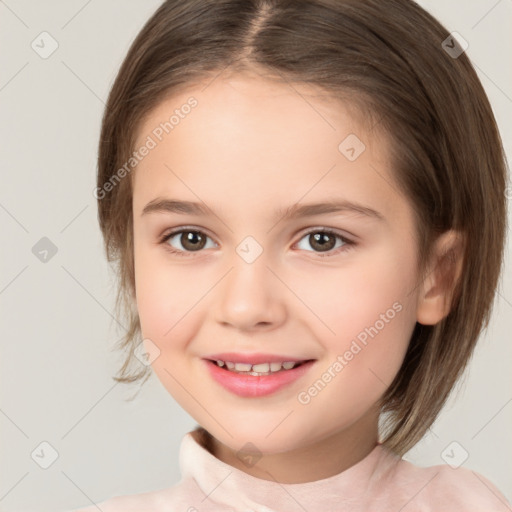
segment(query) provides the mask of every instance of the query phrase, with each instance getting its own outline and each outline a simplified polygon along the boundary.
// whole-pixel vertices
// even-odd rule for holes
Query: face
[[[223,444],[237,450],[250,441],[263,453],[280,453],[316,443],[363,423],[399,370],[416,320],[416,250],[413,210],[394,181],[384,135],[363,128],[347,104],[327,99],[311,88],[278,84],[248,75],[238,75],[209,83],[163,101],[144,121],[138,133],[137,147],[149,147],[133,173],[134,254],[137,304],[145,347],[155,357],[151,366],[166,389],[193,418]],[[249,357],[263,354],[260,361],[311,361],[291,370],[282,369],[278,375],[240,375],[207,361],[227,352]],[[199,203],[207,212],[146,206],[167,200]],[[302,211],[303,215],[285,215],[290,207],[342,202],[345,208]]]

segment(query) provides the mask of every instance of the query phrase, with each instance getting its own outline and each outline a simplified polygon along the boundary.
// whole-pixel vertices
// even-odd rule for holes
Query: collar
[[[402,459],[379,444],[362,460],[340,473],[327,478],[305,483],[291,484],[284,484],[273,481],[261,479],[248,474],[221,461],[206,449],[199,435],[197,441],[194,436],[200,428],[183,436],[180,448],[179,461],[182,480],[194,480],[211,505],[221,504],[231,507],[243,507],[244,511],[270,512],[288,510],[334,510],[345,504],[350,504],[356,511],[374,489],[381,486],[376,484],[383,480],[384,473],[392,466]]]

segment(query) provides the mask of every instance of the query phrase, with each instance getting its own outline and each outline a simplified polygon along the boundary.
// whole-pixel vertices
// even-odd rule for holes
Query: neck
[[[264,454],[254,466],[246,466],[237,456],[237,450],[233,450],[207,433],[204,439],[211,453],[221,461],[257,478],[274,481],[285,484],[304,483],[327,478],[339,474],[365,458],[375,447],[378,443],[378,412],[372,409],[367,414],[345,429],[338,431],[312,443],[301,446],[293,450],[285,452]]]

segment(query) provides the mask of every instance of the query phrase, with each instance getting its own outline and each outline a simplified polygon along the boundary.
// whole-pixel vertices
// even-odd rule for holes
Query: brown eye
[[[169,233],[163,237],[160,243],[166,244],[171,252],[182,255],[187,255],[187,253],[199,252],[205,247],[207,242],[210,237],[198,230],[188,229],[182,229]],[[178,244],[178,248],[169,242],[172,238],[175,245]]]
[[[180,242],[185,249],[193,251],[202,249],[206,242],[206,237],[202,236],[201,232],[195,231],[182,231],[180,238]]]
[[[342,251],[346,250],[351,246],[355,245],[355,243],[347,239],[343,236],[335,231],[317,228],[316,230],[311,230],[303,236],[301,240],[307,240],[308,245],[314,249],[307,252],[315,252],[321,257],[334,255]],[[342,243],[336,245],[338,240]],[[308,250],[303,247],[298,247],[301,249]]]
[[[320,233],[309,234],[309,241],[312,247],[317,249],[321,251],[327,251],[333,249],[336,243],[335,237],[330,234],[323,232],[318,232]]]

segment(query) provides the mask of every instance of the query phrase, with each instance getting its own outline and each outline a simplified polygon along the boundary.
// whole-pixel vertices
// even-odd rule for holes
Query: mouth
[[[260,397],[272,394],[298,381],[309,372],[316,360],[312,359],[292,361],[277,361],[255,364],[226,361],[219,359],[203,359],[211,376],[214,381],[230,392],[241,397]]]
[[[299,361],[265,362],[257,364],[243,363],[228,361],[224,361],[220,359],[212,360],[207,358],[207,361],[228,372],[236,373],[241,375],[262,376],[268,376],[276,373],[289,371],[301,366],[304,364],[314,361],[313,359]]]

